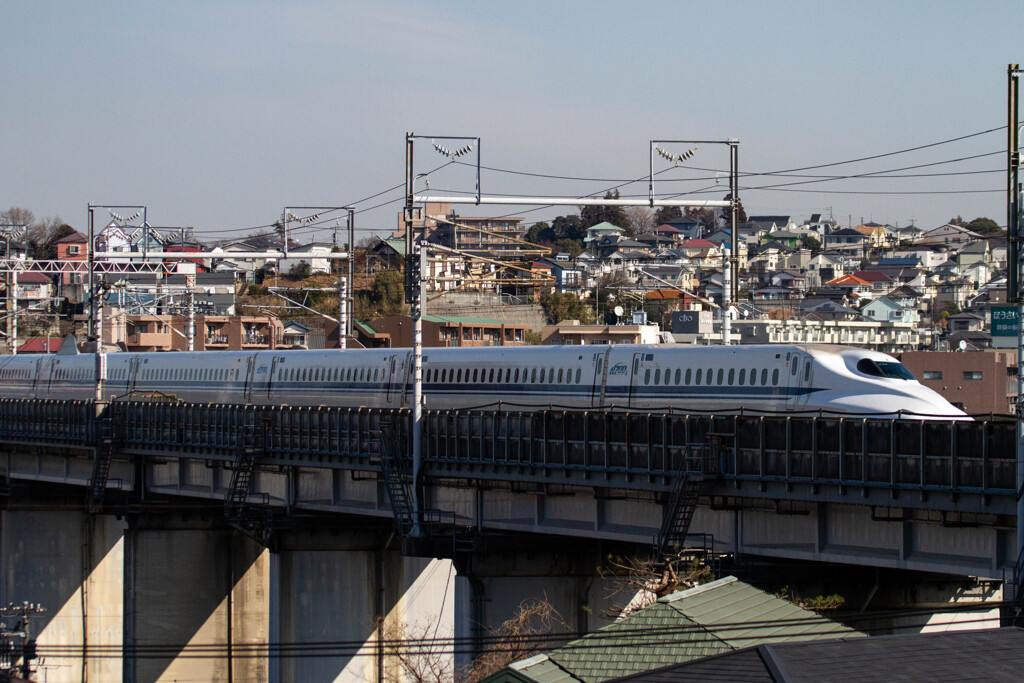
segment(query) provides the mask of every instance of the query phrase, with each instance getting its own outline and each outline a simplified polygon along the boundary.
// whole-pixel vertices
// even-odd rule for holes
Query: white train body
[[[902,416],[923,419],[963,419],[966,415],[920,383],[895,359],[885,354],[852,347],[817,345],[708,346],[596,346],[425,348],[423,360],[423,395],[426,409],[488,409],[533,410],[544,408],[728,413],[743,412]],[[410,349],[165,353],[115,353],[104,356],[103,398],[129,400],[161,395],[186,402],[268,405],[398,408],[411,406],[413,357]],[[0,359],[0,398],[95,399],[98,360],[94,354],[59,355],[7,356]]]

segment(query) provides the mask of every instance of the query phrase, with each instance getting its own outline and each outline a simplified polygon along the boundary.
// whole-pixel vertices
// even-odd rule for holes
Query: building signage
[[[1005,337],[1018,335],[1018,309],[1014,306],[993,306],[991,310],[991,335]]]

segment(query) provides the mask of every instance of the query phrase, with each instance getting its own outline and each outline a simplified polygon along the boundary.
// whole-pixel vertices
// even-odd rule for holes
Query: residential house
[[[615,683],[651,683],[717,681],[776,683],[809,683],[824,680],[839,680],[854,683],[883,680],[898,681],[1015,681],[1024,667],[1024,629],[1016,627],[976,630],[945,630],[938,632],[873,636],[869,638],[849,638],[821,639],[808,642],[786,642],[756,645],[669,665],[646,672],[632,673],[611,680]],[[543,681],[593,680],[592,679],[549,676]],[[537,679],[501,679],[501,681],[529,682]]]
[[[853,273],[854,276],[870,284],[873,299],[887,294],[900,284],[896,282],[889,276],[883,272],[865,269]]]
[[[865,235],[869,243],[872,248],[884,248],[889,246],[889,235],[887,230],[887,226],[872,222],[856,226],[852,229]]]
[[[867,251],[870,245],[870,241],[866,235],[858,231],[848,228],[834,231],[824,236],[823,241],[823,248],[826,250],[834,250],[852,256],[863,258]]]
[[[282,344],[284,348],[303,349],[309,348],[308,343],[311,328],[293,320],[284,324],[282,331]]]
[[[951,332],[963,331],[974,332],[980,332],[984,331],[985,325],[985,319],[983,315],[967,312],[963,312],[954,315],[950,315],[947,320],[947,329]]]
[[[599,242],[608,237],[621,238],[625,233],[625,229],[607,222],[601,222],[587,229],[586,235],[584,239],[584,249],[592,249],[593,244]]]
[[[525,336],[528,326],[484,318],[423,315],[422,320],[422,342],[424,347],[448,347],[517,346],[525,344]],[[397,348],[411,348],[413,344],[413,319],[408,316],[389,316],[371,320],[365,326],[383,338],[382,346]]]
[[[830,281],[825,285],[843,290],[846,296],[852,299],[864,298],[869,299],[873,296],[872,292],[873,288],[871,283],[852,274],[846,274]]]
[[[332,253],[333,245],[329,243],[311,243],[288,249],[288,257],[280,260],[279,266],[281,274],[290,274],[294,268],[300,268],[304,265],[309,268],[309,274],[329,274],[331,270],[331,260],[322,256]]]
[[[549,652],[519,661],[485,679],[483,683],[548,683],[558,681],[583,681],[599,683],[627,675],[640,675],[648,671],[770,643],[833,641],[837,637],[850,639],[863,638],[863,634],[729,576],[724,578],[668,595],[597,630]],[[693,680],[708,680],[697,675]]]
[[[16,271],[10,276],[18,279],[13,291],[18,308],[23,311],[27,309],[36,310],[46,310],[54,293],[53,283],[50,276],[39,272],[33,272]]]
[[[281,348],[283,341],[283,325],[277,318],[266,316],[240,316],[196,315],[195,320],[194,349],[199,350],[255,350]],[[179,315],[140,315],[136,316],[115,316],[112,321],[124,325],[122,333],[112,330],[115,339],[123,338],[128,350],[140,352],[183,350],[187,348],[186,330],[188,323],[187,317]]]
[[[83,284],[87,278],[86,270],[87,250],[88,237],[76,231],[58,240],[56,245],[57,259],[60,262],[62,284]]]
[[[553,279],[554,287],[558,292],[580,294],[584,287],[584,280],[583,271],[572,262],[555,259],[540,259],[532,264],[537,267],[546,267],[546,271]]]
[[[790,249],[796,249],[800,247],[803,240],[803,236],[794,230],[777,230],[766,233],[761,236],[760,240],[762,244],[770,242],[776,242]]]
[[[762,232],[769,232],[779,230],[791,230],[797,228],[790,215],[752,215],[748,217],[748,223],[755,224]]]
[[[679,231],[681,240],[700,239],[705,237],[714,226],[709,226],[698,219],[684,215],[663,224]]]
[[[863,316],[872,320],[895,322],[907,322],[916,324],[920,322],[920,317],[916,308],[907,307],[902,305],[890,297],[882,296],[863,305],[860,311]]]
[[[918,243],[951,245],[956,245],[981,239],[980,235],[964,227],[950,224],[946,224],[925,232],[917,240]]]
[[[555,325],[542,327],[541,334],[542,345],[596,345],[619,344],[655,344],[661,341],[661,328],[655,324],[582,325],[576,320],[566,320]]]

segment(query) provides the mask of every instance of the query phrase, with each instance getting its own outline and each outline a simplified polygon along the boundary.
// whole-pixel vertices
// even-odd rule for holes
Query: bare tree
[[[654,212],[650,208],[642,206],[635,206],[624,209],[627,219],[634,234],[640,234],[647,231],[656,226],[654,219]]]
[[[475,683],[515,662],[543,652],[563,643],[565,639],[557,634],[572,632],[571,628],[547,600],[531,600],[521,603],[515,615],[494,630],[489,630],[489,647],[475,659],[471,667],[460,675],[460,683]]]
[[[421,623],[411,626],[380,619],[384,626],[377,631],[383,635],[384,653],[396,666],[386,667],[384,679],[389,683],[398,683],[408,681],[416,683],[433,683],[445,681],[454,681],[454,661],[452,649],[452,632],[438,634],[436,626],[430,623]]]
[[[685,549],[656,558],[646,556],[610,557],[605,566],[597,568],[600,578],[609,580],[613,587],[611,596],[621,595],[628,598],[624,603],[614,605],[607,611],[607,616],[619,618],[654,603],[658,598],[705,583],[715,578],[711,569],[706,563],[704,553]]]

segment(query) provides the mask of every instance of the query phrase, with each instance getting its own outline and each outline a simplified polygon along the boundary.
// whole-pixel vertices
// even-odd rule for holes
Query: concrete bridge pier
[[[269,677],[266,650],[270,628],[270,552],[246,535],[223,527],[222,521],[212,516],[178,516],[171,518],[146,517],[134,520],[125,534],[124,575],[124,640],[123,681],[128,682],[191,680],[226,681],[265,681]]]
[[[67,509],[37,509],[13,499],[0,516],[0,604],[29,602],[40,604],[46,611],[31,619],[30,624],[41,653],[50,652],[35,662],[40,679],[49,683],[121,680],[122,614],[124,580],[123,567],[125,522],[109,516],[90,515],[72,501],[66,502]]]
[[[375,529],[365,527],[291,533],[282,537],[271,562],[273,639],[281,642],[281,657],[271,664],[270,681],[332,681],[357,683],[401,679],[404,667],[419,667],[434,672],[452,672],[453,660],[450,640],[455,630],[453,622],[456,611],[456,573],[450,560],[402,557],[390,529]]]

